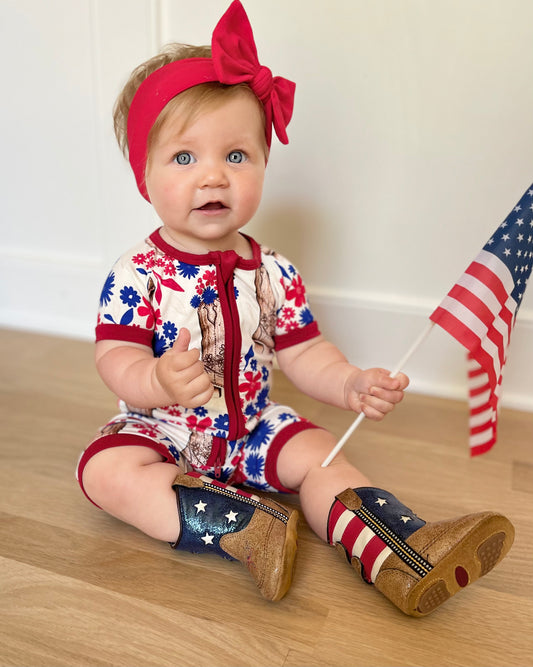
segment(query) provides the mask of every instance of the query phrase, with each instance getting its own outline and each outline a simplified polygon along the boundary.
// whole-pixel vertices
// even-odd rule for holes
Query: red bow
[[[234,0],[215,28],[212,38],[212,56],[214,67],[220,82],[227,84],[247,83],[265,107],[267,140],[269,146],[271,141],[271,126],[273,125],[279,140],[284,144],[288,143],[286,128],[292,116],[294,100],[295,84],[291,81],[279,76],[273,77],[270,69],[259,63],[252,29],[244,8],[239,0]]]

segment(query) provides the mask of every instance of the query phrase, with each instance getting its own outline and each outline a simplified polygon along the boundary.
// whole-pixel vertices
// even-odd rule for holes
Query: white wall
[[[297,81],[296,109],[289,130],[290,146],[274,145],[261,209],[248,231],[292,258],[305,276],[314,310],[324,331],[358,364],[394,366],[426,323],[426,319],[533,180],[533,2],[527,0],[246,0],[261,59],[275,72]],[[212,29],[230,0],[0,0],[0,47],[3,64],[1,119],[3,154],[0,184],[1,246],[0,325],[91,338],[100,286],[115,257],[158,225],[150,208],[136,191],[133,178],[113,139],[110,113],[115,96],[131,69],[169,40],[208,44]],[[436,330],[407,367],[415,389],[445,395],[465,395],[464,352],[448,335]],[[531,287],[524,299],[510,347],[504,387],[504,404],[533,410],[533,394],[529,377],[533,366],[533,291]]]

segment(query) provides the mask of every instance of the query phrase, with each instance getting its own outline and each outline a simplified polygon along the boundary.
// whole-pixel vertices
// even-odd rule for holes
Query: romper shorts
[[[180,472],[199,472],[227,484],[248,486],[265,492],[297,493],[284,487],[279,480],[277,473],[277,462],[280,451],[287,442],[298,433],[319,427],[299,415],[291,408],[270,401],[260,414],[258,422],[250,433],[236,440],[229,440],[212,435],[211,450],[204,463],[193,461],[184,454],[191,432],[189,425],[155,419],[140,412],[122,412],[99,430],[97,437],[89,444],[79,459],[76,473],[77,479],[84,493],[92,503],[83,486],[83,471],[90,458],[99,452],[112,447],[129,446],[149,447],[159,453],[165,461],[176,465]],[[196,430],[201,432],[201,420],[196,425]]]

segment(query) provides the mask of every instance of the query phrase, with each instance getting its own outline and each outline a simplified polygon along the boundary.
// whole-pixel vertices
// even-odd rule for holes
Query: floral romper
[[[157,358],[172,346],[182,325],[191,331],[191,346],[200,349],[204,366],[215,388],[214,396],[203,406],[191,409],[176,405],[146,410],[119,401],[120,413],[104,426],[80,457],[77,474],[81,487],[83,470],[88,460],[96,453],[110,447],[129,445],[147,446],[159,452],[166,461],[179,464],[182,470],[194,470],[231,484],[243,484],[267,491],[290,491],[281,485],[276,472],[277,458],[284,444],[297,433],[316,426],[288,407],[276,404],[269,399],[275,352],[318,336],[319,330],[310,310],[301,276],[288,260],[247,237],[253,252],[252,259],[244,259],[231,250],[200,255],[179,251],[165,242],[157,229],[151,236],[120,257],[105,282],[101,296],[96,329],[96,340],[116,340],[146,345]]]

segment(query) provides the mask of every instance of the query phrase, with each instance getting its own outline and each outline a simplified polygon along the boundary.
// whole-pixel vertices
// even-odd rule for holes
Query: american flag
[[[501,393],[502,375],[507,357],[507,351],[517,314],[533,265],[533,184],[524,195],[430,317],[432,321],[442,327],[467,349],[469,405],[470,409],[470,451],[473,456],[486,452],[495,444],[497,436],[498,401]]]

